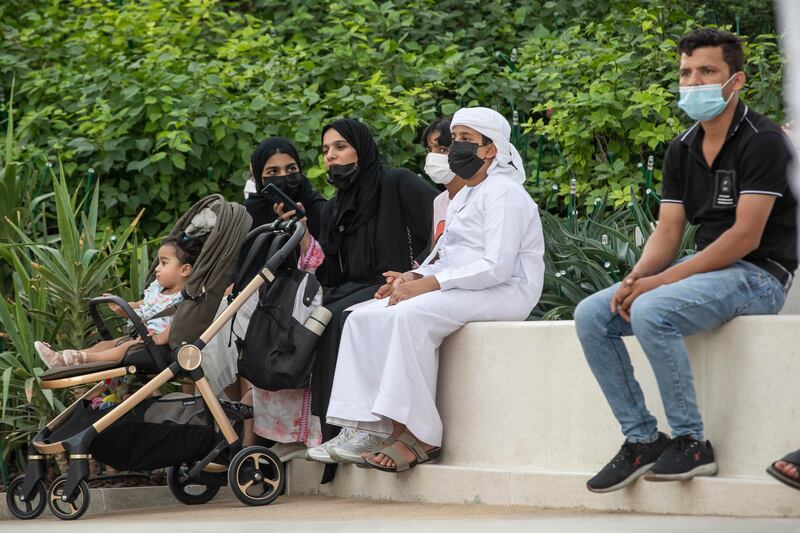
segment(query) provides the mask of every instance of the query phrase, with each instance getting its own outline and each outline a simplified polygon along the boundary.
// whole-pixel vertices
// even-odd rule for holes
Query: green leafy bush
[[[611,15],[602,20],[569,27],[565,31],[551,32],[541,26],[520,51],[520,69],[513,75],[520,86],[531,81],[530,103],[539,118],[528,120],[525,130],[543,135],[557,150],[544,161],[539,181],[531,188],[534,196],[568,198],[570,178],[576,178],[579,203],[590,208],[598,198],[608,197],[616,208],[631,202],[631,185],[637,197],[643,192],[640,168],[652,156],[656,159],[654,186],[661,182],[661,161],[667,145],[678,133],[692,124],[677,108],[677,66],[676,39],[698,25],[682,11],[655,10],[637,7],[630,10],[628,18]],[[751,106],[779,121],[783,115],[780,91],[782,64],[774,35],[762,35],[747,44],[748,68],[748,85],[743,97]]]
[[[143,221],[144,232],[155,235],[199,197],[221,191],[232,199],[240,196],[250,151],[261,138],[280,134],[296,140],[307,171],[322,192],[331,193],[322,177],[318,135],[324,122],[346,115],[362,117],[374,130],[386,161],[418,170],[424,153],[416,141],[423,123],[465,105],[489,105],[515,120],[515,139],[522,149],[530,175],[540,168],[538,184],[531,180],[530,191],[553,211],[565,208],[569,176],[576,176],[580,203],[588,205],[606,193],[618,207],[628,201],[629,185],[636,183],[636,166],[653,153],[658,168],[665,143],[682,127],[673,99],[676,65],[672,41],[689,28],[710,20],[703,3],[661,0],[638,2],[605,0],[549,1],[419,0],[379,2],[364,0],[213,2],[208,0],[138,1],[73,0],[69,2],[9,2],[0,7],[4,52],[0,52],[0,78],[9,80],[14,72],[20,81],[22,154],[34,162],[60,152],[68,175],[92,182],[91,167],[104,182],[100,212],[113,222],[129,223],[143,205],[149,210]],[[773,36],[753,40],[751,58],[756,62],[748,95],[759,110],[780,117],[781,66]],[[714,11],[716,22],[732,24],[738,11],[730,6]],[[547,126],[534,115],[552,107],[553,115]],[[538,161],[537,141],[543,135],[549,148]],[[743,7],[744,27],[761,28],[763,24],[751,24]]]

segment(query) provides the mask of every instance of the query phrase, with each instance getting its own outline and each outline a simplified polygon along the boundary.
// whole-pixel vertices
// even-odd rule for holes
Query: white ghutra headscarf
[[[517,150],[510,141],[511,128],[507,120],[500,114],[492,109],[483,107],[475,107],[471,108],[462,108],[455,113],[451,122],[451,128],[458,125],[470,127],[492,140],[497,150],[497,154],[488,170],[488,174],[501,175],[521,184],[525,182],[525,174],[522,159]]]

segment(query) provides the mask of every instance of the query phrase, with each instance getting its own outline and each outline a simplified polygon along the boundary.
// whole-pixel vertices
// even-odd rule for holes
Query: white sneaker
[[[343,428],[337,436],[319,446],[307,450],[306,459],[326,463],[333,463],[337,462],[330,456],[330,450],[333,448],[342,444],[353,437],[353,433],[357,431],[350,428]]]
[[[329,456],[337,462],[346,463],[364,463],[365,461],[361,456],[362,453],[376,453],[386,445],[385,440],[374,434],[359,430],[353,438],[335,447],[329,451]]]
[[[308,450],[305,444],[297,442],[293,443],[277,443],[270,448],[271,451],[275,452],[278,456],[281,462],[285,463],[297,458],[306,458],[307,452]]]

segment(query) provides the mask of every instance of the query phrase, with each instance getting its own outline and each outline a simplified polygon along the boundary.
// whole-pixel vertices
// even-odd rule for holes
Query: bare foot
[[[789,462],[780,460],[780,461],[775,462],[774,467],[786,476],[792,479],[800,481],[800,473],[795,465]]]

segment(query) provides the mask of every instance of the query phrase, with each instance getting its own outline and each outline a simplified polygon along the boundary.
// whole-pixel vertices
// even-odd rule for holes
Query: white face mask
[[[244,196],[246,200],[251,194],[257,193],[255,182],[252,178],[248,178],[245,183],[244,192]]]
[[[434,183],[446,185],[453,179],[455,175],[450,168],[447,154],[429,153],[427,155],[424,169],[426,173]]]

